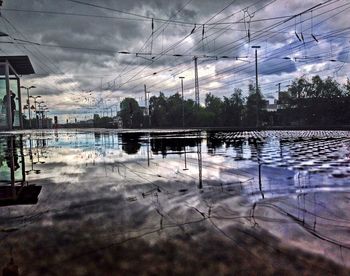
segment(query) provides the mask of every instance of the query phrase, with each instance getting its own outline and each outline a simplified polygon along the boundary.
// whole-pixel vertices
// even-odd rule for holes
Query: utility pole
[[[147,91],[148,101],[148,123],[150,129],[151,127],[151,122],[150,107],[150,91]]]
[[[278,88],[278,93],[282,92],[281,91],[281,83],[279,83],[277,84]]]
[[[145,115],[148,116],[149,116],[148,106],[147,97],[147,88],[145,83],[144,86],[145,100]]]
[[[149,93],[151,92],[147,91],[146,84],[144,85],[145,101],[145,114],[148,118],[148,127],[150,128],[151,123],[150,120],[150,116],[149,101]]]
[[[146,117],[148,114],[148,110],[147,95],[147,91],[146,84],[144,84],[144,88],[145,98],[145,113]]]
[[[277,84],[278,88],[277,103],[277,107],[278,105],[280,100],[281,88],[281,83],[279,83]]]
[[[195,68],[195,102],[198,109],[200,105],[199,92],[199,88],[198,71],[198,57],[195,56],[194,58]]]
[[[182,77],[179,77],[181,80],[182,97],[182,128],[184,128],[184,92],[183,81],[184,77],[180,76]]]
[[[256,125],[258,127],[260,126],[259,113],[260,109],[259,111],[260,104],[259,93],[258,76],[258,68],[257,53],[257,49],[261,48],[259,47],[261,46],[252,46],[253,49],[255,49],[255,64],[256,82],[256,97],[257,101],[256,106],[257,106],[256,119],[257,120]]]
[[[0,8],[2,8],[3,2],[3,0],[0,0]],[[1,9],[0,11],[0,17],[1,15]]]
[[[117,100],[116,103],[115,108],[116,106],[116,119],[118,116],[118,106],[120,103],[120,98],[118,97],[115,99]]]

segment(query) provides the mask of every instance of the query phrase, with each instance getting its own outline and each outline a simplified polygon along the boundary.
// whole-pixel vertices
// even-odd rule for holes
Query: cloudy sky
[[[242,88],[246,94],[248,85],[255,82],[255,54],[251,46],[258,45],[259,85],[266,98],[276,96],[277,84],[281,83],[282,91],[294,78],[304,76],[310,78],[316,74],[333,77],[342,83],[347,80],[350,23],[347,17],[350,10],[350,2],[346,0],[194,0],[60,0],[4,0],[0,23],[0,30],[11,36],[0,38],[1,55],[28,55],[32,61],[36,74],[22,78],[25,86],[34,85],[38,88],[32,90],[33,95],[41,95],[51,110],[51,115],[60,115],[60,121],[89,118],[98,109],[113,108],[113,113],[119,101],[128,96],[134,97],[144,105],[144,84],[153,96],[162,91],[168,96],[181,90],[179,76],[184,76],[185,98],[194,98],[194,56],[198,56],[198,65],[201,103],[205,94],[210,92],[220,97],[232,94],[234,88]]]

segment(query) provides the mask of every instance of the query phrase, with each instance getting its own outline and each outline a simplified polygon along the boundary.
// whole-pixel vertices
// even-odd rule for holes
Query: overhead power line
[[[190,35],[193,40],[198,39],[195,45],[184,51],[181,47],[183,41],[189,36],[187,35],[163,51],[156,53],[147,53],[147,49],[150,39],[147,40],[139,52],[126,51],[122,51],[115,49],[104,49],[40,43],[18,38],[13,38],[14,41],[0,43],[12,43],[18,45],[24,46],[32,44],[34,49],[39,46],[46,47],[52,47],[100,53],[132,55],[139,57],[145,57],[152,62],[145,66],[142,70],[147,69],[162,57],[190,57],[197,56],[215,59],[222,58],[238,58],[233,56],[225,56],[225,54],[235,53],[246,41],[244,36],[219,48],[216,47],[214,51],[204,50],[204,46],[221,36],[225,32],[219,32],[215,31],[215,27],[219,25],[225,26],[224,31],[230,31],[229,26],[236,24],[243,24],[244,20],[227,23],[228,19],[209,22],[215,15],[208,20],[204,24],[167,19],[159,19],[141,15],[141,18],[135,14],[100,6],[95,4],[87,3],[82,1],[66,0],[75,3],[127,14],[130,18],[105,15],[94,15],[75,13],[44,11],[35,11],[12,9],[7,9],[8,11],[19,12],[25,12],[42,13],[62,15],[126,20],[143,22],[152,20],[165,22],[163,26],[153,33],[158,35],[167,28],[168,24],[181,24],[187,26],[193,30]],[[328,0],[314,6],[297,14],[292,15],[258,19],[249,21],[254,22],[272,20],[279,20],[279,21],[252,33],[252,41],[257,41],[260,39],[268,40],[274,36],[269,34],[283,33],[280,31],[273,32],[272,30],[285,30],[278,27],[285,27],[287,22],[291,21],[299,16],[304,15],[302,19],[293,25],[301,24],[307,21],[305,14],[327,6],[338,1]],[[306,39],[303,44],[294,43],[289,49],[282,47],[276,51],[269,51],[270,55],[265,55],[264,62],[268,58],[276,58],[286,56],[293,57],[294,51],[300,51],[311,48],[315,45],[315,41]],[[216,76],[201,77],[200,79],[204,85],[208,81],[215,81],[217,78],[226,77],[226,73],[233,74],[245,69],[248,65],[242,65],[232,68],[228,67],[221,71],[216,71]],[[334,61],[330,58],[327,59],[327,55],[320,55],[319,51],[312,56],[305,55],[296,58],[310,61],[321,60]],[[321,40],[331,36],[336,37],[344,30],[338,30],[327,34],[317,33],[317,38]],[[132,77],[121,83],[120,87],[133,81],[140,80],[145,77],[140,74],[141,70]],[[270,70],[273,74],[277,69],[281,71],[287,62],[283,62]],[[177,70],[183,70],[183,65],[189,64],[182,62],[172,67]],[[205,29],[205,36],[201,38],[201,29],[200,25],[211,26]],[[134,70],[140,69],[139,65],[136,69],[125,71],[123,69],[121,75],[126,75]],[[235,79],[234,83],[242,82],[244,79]],[[208,54],[195,55],[198,52],[208,52]],[[197,31],[192,25],[197,24]],[[303,28],[305,36],[307,28]],[[230,6],[233,1],[222,10]],[[329,8],[327,12],[332,11]],[[163,79],[160,83],[164,83]],[[129,86],[127,90],[131,90]],[[312,25],[317,26],[318,24]],[[203,51],[201,50],[202,45]]]
[[[146,19],[152,19],[152,17],[147,16],[130,12],[125,11],[109,7],[106,7],[101,5],[85,2],[77,0],[67,0],[65,1],[71,2],[82,5],[93,7],[110,11],[116,12],[133,16]],[[168,21],[166,20],[165,20],[163,21]]]
[[[104,49],[94,48],[80,47],[61,45],[48,44],[30,41],[16,38],[11,38],[15,41],[0,41],[0,44],[15,44],[26,45],[31,44],[37,46],[50,47],[70,49],[82,51],[105,52],[116,54],[129,55],[133,55],[137,57],[147,56],[151,56],[150,60],[155,57],[160,55],[170,57],[188,57],[192,58],[196,55],[198,58],[221,59],[232,59],[241,60],[248,57],[246,56],[239,56],[217,55],[184,54],[177,53],[173,54],[153,53],[140,53],[125,51],[119,51],[116,49]],[[20,43],[13,42],[17,41]]]
[[[144,19],[157,21],[174,23],[192,25],[216,25],[216,23],[210,23],[190,22],[177,20],[173,20],[158,18],[130,12],[113,8],[100,5],[77,0],[65,0],[67,1],[82,5],[93,7],[101,9],[120,13]],[[273,20],[291,17],[289,16],[281,16],[279,17],[263,19],[252,20],[249,22],[257,22],[269,20]],[[237,0],[235,0],[231,2],[225,7],[220,11],[217,14],[221,13],[234,3]],[[222,22],[221,25],[224,24],[230,25],[233,23],[231,22]],[[209,21],[215,17],[214,15],[213,17],[209,19]]]
[[[153,18],[132,18],[113,16],[106,15],[88,14],[81,13],[63,12],[56,11],[40,10],[17,9],[15,8],[7,8],[1,10],[3,11],[12,12],[33,13],[53,15],[74,16],[80,17],[95,18],[115,20],[137,21],[142,22],[150,22],[152,19],[157,22],[165,22],[167,19]],[[194,25],[205,25],[209,26],[222,25],[244,24],[244,22],[228,22],[208,23],[192,22],[177,20],[167,20],[171,24],[187,26],[192,29]],[[286,18],[289,18],[294,15],[283,15],[285,16],[270,17],[252,20],[250,21],[251,23],[258,22],[267,21],[278,20]]]

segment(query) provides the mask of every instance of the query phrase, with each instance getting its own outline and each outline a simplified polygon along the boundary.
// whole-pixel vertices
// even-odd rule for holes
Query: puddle
[[[282,131],[236,132],[156,131],[149,133],[140,131],[132,132],[73,130],[7,133],[0,135],[0,241],[3,254],[17,256],[22,262],[22,270],[30,274],[39,271],[54,275],[48,268],[64,263],[66,256],[71,262],[76,256],[88,256],[92,251],[110,246],[125,241],[141,239],[154,246],[164,239],[171,241],[177,240],[180,234],[196,240],[200,237],[222,238],[229,242],[236,237],[247,240],[240,233],[244,231],[265,237],[278,249],[280,242],[288,247],[322,255],[338,264],[350,266],[350,243],[347,237],[350,229],[349,201],[350,197],[350,131]],[[28,250],[43,253],[29,254],[35,258],[40,254],[49,254],[53,248],[60,248],[56,256],[39,262],[32,267],[19,256]],[[68,250],[75,246],[71,256],[63,253]],[[245,250],[256,252],[250,245]],[[5,258],[0,265],[5,266]]]

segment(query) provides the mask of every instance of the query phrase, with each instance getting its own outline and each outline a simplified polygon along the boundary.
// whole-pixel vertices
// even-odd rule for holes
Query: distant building
[[[275,101],[272,103],[268,103],[266,107],[266,111],[269,112],[276,112],[278,108],[277,100],[273,100]]]
[[[51,129],[53,125],[53,121],[52,118],[44,117],[46,118],[40,119],[38,121],[39,125],[39,129]]]

